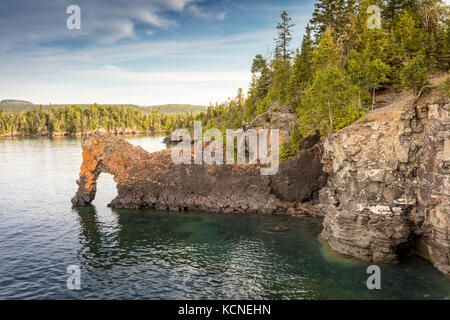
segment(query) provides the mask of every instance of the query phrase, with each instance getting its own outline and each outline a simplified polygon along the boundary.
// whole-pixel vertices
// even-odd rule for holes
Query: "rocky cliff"
[[[78,182],[79,188],[71,203],[77,205],[85,205],[93,201],[96,193],[96,181],[102,172],[112,174],[117,185],[118,195],[109,205],[116,208],[152,208],[177,211],[190,210],[198,210],[211,212],[262,213],[277,213],[296,212],[300,203],[310,200],[326,183],[326,175],[322,170],[320,161],[322,149],[320,144],[311,145],[309,149],[302,152],[294,159],[281,164],[277,176],[262,176],[258,165],[200,165],[174,164],[171,159],[171,151],[167,150],[154,153],[150,153],[125,141],[103,134],[93,134],[82,137],[83,161]]]
[[[442,272],[450,275],[450,104],[443,99],[434,92],[417,102],[407,99],[390,106],[372,112],[364,122],[356,123],[332,135],[324,141],[324,153],[322,161],[326,172],[330,174],[327,186],[320,191],[319,198],[325,212],[324,227],[321,236],[338,252],[367,261],[382,262],[395,262],[404,254],[416,253],[428,259]]]

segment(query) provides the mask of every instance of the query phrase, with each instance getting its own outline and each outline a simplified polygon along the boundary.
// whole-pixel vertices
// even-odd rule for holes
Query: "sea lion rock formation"
[[[115,208],[150,208],[175,211],[194,210],[213,212],[258,213],[283,213],[294,210],[299,203],[307,201],[318,195],[318,191],[326,184],[327,178],[320,163],[322,147],[319,143],[299,153],[296,158],[280,164],[278,174],[271,176],[261,175],[259,165],[225,165],[174,164],[171,158],[171,150],[150,153],[123,140],[99,133],[86,135],[82,139],[83,160],[78,181],[79,188],[72,200],[73,205],[86,205],[92,202],[95,197],[98,177],[103,172],[112,174],[117,185],[118,196],[108,205]]]

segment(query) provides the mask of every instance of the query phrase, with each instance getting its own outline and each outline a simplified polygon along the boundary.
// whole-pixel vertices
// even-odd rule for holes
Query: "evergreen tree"
[[[328,27],[336,27],[335,16],[338,10],[337,9],[338,6],[343,5],[341,0],[336,1],[334,0],[320,0],[315,3],[315,7],[310,23],[313,28],[315,32],[316,40],[320,39],[321,35],[325,32]]]
[[[388,76],[390,72],[390,67],[379,59],[371,59],[369,56],[367,51],[360,53],[352,50],[347,68],[348,72],[354,84],[358,86],[358,92],[359,104],[362,106],[366,93],[370,91],[372,95],[372,108],[375,103],[375,96],[376,90],[380,88],[384,84],[388,82]]]
[[[395,17],[392,26],[392,30],[388,36],[388,45],[386,49],[387,57],[387,63],[392,67],[393,80],[396,84],[401,82],[400,75],[402,70],[408,61],[409,61],[420,52],[426,52],[424,44],[425,42],[424,30],[420,28],[420,19],[418,15],[412,11],[404,10]]]
[[[392,22],[396,16],[398,16],[402,11],[410,9],[414,10],[417,9],[419,2],[418,0],[385,0],[387,1],[383,1],[382,11],[382,15],[384,19],[388,22]]]
[[[334,132],[354,122],[361,116],[363,109],[358,102],[358,88],[352,84],[350,77],[346,74],[344,69],[334,65],[330,65],[317,72],[311,85],[306,91],[302,99],[302,104],[298,113],[303,136],[314,134],[318,129],[323,136]]]
[[[307,25],[306,28],[302,43],[301,50],[300,52],[297,51],[296,55],[294,60],[290,86],[291,90],[292,102],[298,105],[301,93],[306,87],[311,80],[313,76],[312,60],[314,51],[313,46],[313,41],[311,37],[311,29],[309,25]]]
[[[328,28],[334,29],[338,39],[349,39],[349,27],[355,12],[357,1],[355,0],[318,0],[315,4],[315,8],[310,23],[315,32],[316,41],[317,39],[318,41]]]
[[[248,98],[246,104],[245,116],[248,122],[256,115],[256,111],[258,106],[263,100],[267,96],[271,83],[271,71],[267,63],[267,59],[264,59],[262,55],[258,54],[254,59],[251,69],[252,75],[252,80],[249,89],[248,94]]]
[[[276,43],[276,47],[278,52],[283,60],[287,61],[291,59],[291,55],[292,53],[290,49],[290,44],[292,40],[291,28],[295,25],[291,21],[291,19],[285,10],[280,15],[282,21],[277,24],[278,36],[277,40],[275,38]]]
[[[329,28],[323,33],[318,45],[315,49],[312,59],[313,67],[314,72],[315,72],[327,66],[332,65],[336,65],[336,66],[340,64],[341,58],[339,54],[339,48],[338,48],[334,37],[334,33],[333,29]]]
[[[401,71],[400,77],[401,75],[402,84],[406,87],[413,90],[415,95],[426,83],[427,79],[428,71],[426,65],[425,58],[422,54],[418,54],[418,55],[406,63],[405,67]]]
[[[281,104],[286,104],[289,100],[289,82],[291,75],[291,65],[290,61],[285,59],[282,53],[278,51],[278,48],[276,48],[275,57],[271,60],[272,77],[272,81],[264,106],[264,111],[267,110],[267,106],[273,102]]]
[[[428,65],[431,69],[444,71],[448,70],[450,61],[450,54],[449,50],[450,44],[448,36],[449,22],[448,18],[449,16],[449,8],[444,4],[442,0],[424,0],[418,10],[421,22],[421,26],[426,33],[424,46],[426,50],[423,50],[428,58]]]

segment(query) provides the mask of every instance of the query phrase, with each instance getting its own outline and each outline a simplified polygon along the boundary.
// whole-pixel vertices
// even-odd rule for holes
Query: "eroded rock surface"
[[[279,139],[280,145],[284,142],[290,142],[291,134],[298,120],[296,115],[294,111],[291,106],[286,106],[272,105],[267,112],[259,115],[251,121],[243,125],[243,130],[253,129],[257,130],[262,129],[279,129]]]
[[[323,169],[330,174],[327,187],[320,191],[320,201],[326,212],[322,236],[335,251],[367,261],[384,262],[395,262],[401,254],[413,251],[428,259],[442,272],[450,275],[450,104],[440,101],[438,98],[413,104],[411,100],[373,112],[366,123],[357,123],[338,132],[324,141]]]
[[[198,165],[174,164],[171,159],[171,150],[166,150],[154,153],[150,153],[123,140],[100,134],[95,134],[82,137],[83,161],[80,172],[80,177],[77,181],[79,188],[72,201],[76,205],[87,205],[95,198],[97,177],[103,172],[112,174],[117,185],[118,195],[109,205],[116,208],[151,208],[176,211],[195,210],[212,212],[261,213],[283,213],[297,209],[297,204],[309,200],[326,182],[320,163],[321,145],[317,144],[309,149],[300,153],[295,159],[282,164],[276,176],[261,176],[259,165]],[[284,178],[288,172],[298,172],[294,180]]]

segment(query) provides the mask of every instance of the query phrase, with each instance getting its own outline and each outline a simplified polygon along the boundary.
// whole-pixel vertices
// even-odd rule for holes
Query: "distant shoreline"
[[[80,137],[85,134],[95,133],[93,131],[85,131],[87,132],[67,133],[69,132],[46,133],[24,134],[15,134],[17,133],[10,134],[0,135],[0,138],[16,138],[39,137],[59,138],[70,137]],[[106,131],[108,134],[116,136],[167,136],[164,132],[140,131]]]
[[[122,104],[99,104],[95,103],[87,104],[43,104],[23,103],[17,102],[19,103],[0,103],[0,110],[7,112],[27,112],[31,110],[41,108],[47,112],[52,108],[60,109],[61,108],[78,106],[85,109],[91,106],[118,107],[131,108],[131,109],[140,110],[144,113],[150,113],[153,111],[158,111],[164,114],[172,114],[191,113],[195,114],[203,112],[206,112],[209,106],[202,105],[182,104],[174,104],[152,105],[144,106],[146,105]],[[11,101],[9,100],[1,100],[4,101]]]

